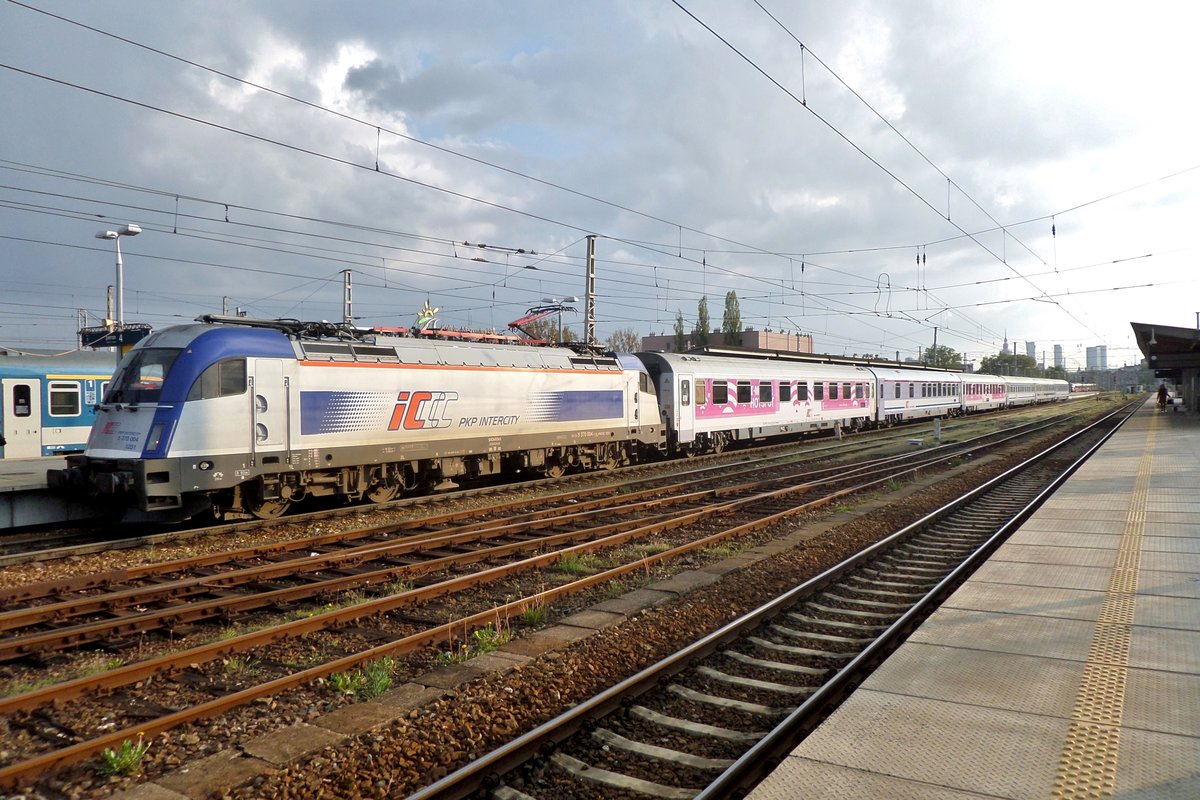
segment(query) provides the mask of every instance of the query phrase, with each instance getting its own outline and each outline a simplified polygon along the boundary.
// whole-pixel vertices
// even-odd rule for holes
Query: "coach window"
[[[684,407],[690,406],[691,402],[691,382],[685,379],[681,381],[680,388],[680,404]]]
[[[81,394],[80,385],[76,382],[50,382],[49,387],[49,414],[53,417],[61,417],[78,416],[81,411]]]
[[[747,404],[751,402],[752,396],[752,391],[750,382],[746,381],[738,381],[736,387],[737,394],[736,399],[737,404]]]
[[[824,400],[824,392],[825,384],[822,382],[814,382],[814,400]]]
[[[707,394],[705,381],[701,380],[696,385],[696,402],[697,406],[705,406],[707,403]]]
[[[790,402],[792,397],[791,384],[787,382],[781,382],[779,388],[779,398],[781,402]]]
[[[843,383],[842,386],[842,399],[851,399],[851,393],[852,391],[850,383]]]
[[[864,395],[863,384],[859,383],[855,383],[855,399],[863,399]]]
[[[238,395],[246,391],[246,359],[229,359],[209,366],[193,384],[187,397],[188,401]]]
[[[724,405],[728,403],[728,385],[726,381],[713,382],[712,391],[712,403],[719,405]]]
[[[807,401],[809,397],[808,384],[806,381],[797,381],[797,399],[800,401]]]
[[[759,383],[759,403],[769,403],[773,401],[772,384],[768,381]]]
[[[839,385],[835,382],[830,382],[828,386],[828,398],[832,400],[839,400]]]

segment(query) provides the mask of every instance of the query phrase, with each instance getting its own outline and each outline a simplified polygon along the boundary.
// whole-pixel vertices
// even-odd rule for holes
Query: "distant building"
[[[813,336],[796,332],[747,330],[740,332],[738,348],[812,354]],[[642,350],[652,352],[672,352],[676,351],[674,334],[643,336],[642,343]],[[709,334],[708,342],[710,347],[724,347],[724,335],[720,330]],[[692,339],[690,331],[687,336],[689,350],[692,346]]]
[[[1057,344],[1053,347],[1054,367],[1061,369],[1065,368],[1065,362],[1062,345]]]
[[[1107,362],[1107,347],[1103,345],[1086,348],[1086,364],[1088,370],[1104,370],[1108,369]]]
[[[1036,342],[1032,341],[1026,341],[1026,355],[1032,359],[1037,360],[1036,355]]]

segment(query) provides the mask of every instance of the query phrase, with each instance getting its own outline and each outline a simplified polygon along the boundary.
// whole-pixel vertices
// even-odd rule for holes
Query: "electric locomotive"
[[[614,468],[662,448],[663,428],[647,371],[636,358],[564,348],[438,340],[327,324],[206,316],[197,324],[169,328],[146,337],[126,356],[99,408],[85,454],[69,458],[67,469],[48,474],[51,489],[88,494],[163,520],[184,519],[202,512],[274,518],[305,497],[330,496],[385,502],[408,490],[452,488],[455,478],[524,471],[556,477],[568,469]]]

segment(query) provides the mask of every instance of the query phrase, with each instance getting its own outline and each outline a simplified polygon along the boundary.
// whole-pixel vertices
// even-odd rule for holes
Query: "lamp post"
[[[117,329],[123,328],[124,324],[123,313],[123,266],[119,241],[121,236],[135,236],[143,231],[140,226],[133,224],[127,224],[119,230],[107,230],[96,233],[94,238],[114,240],[116,251],[115,313]]]
[[[578,302],[580,298],[573,296],[562,298],[542,298],[545,303],[557,306],[558,330],[558,344],[562,345],[563,339],[562,314],[563,310],[575,310],[573,309],[567,309],[564,304]]]

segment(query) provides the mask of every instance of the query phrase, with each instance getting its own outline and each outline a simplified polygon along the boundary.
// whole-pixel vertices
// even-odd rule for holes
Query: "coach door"
[[[695,436],[695,397],[693,376],[689,374],[678,374],[677,398],[678,442],[683,443],[693,442]]]
[[[269,453],[277,453],[286,448],[288,436],[288,398],[282,362],[276,359],[251,360],[252,368],[249,384],[252,407],[251,435],[252,451],[256,456]]]
[[[20,379],[2,379],[3,398],[0,411],[3,417],[3,435],[7,442],[3,449],[4,458],[29,458],[42,456],[41,399],[40,383],[36,380]]]

